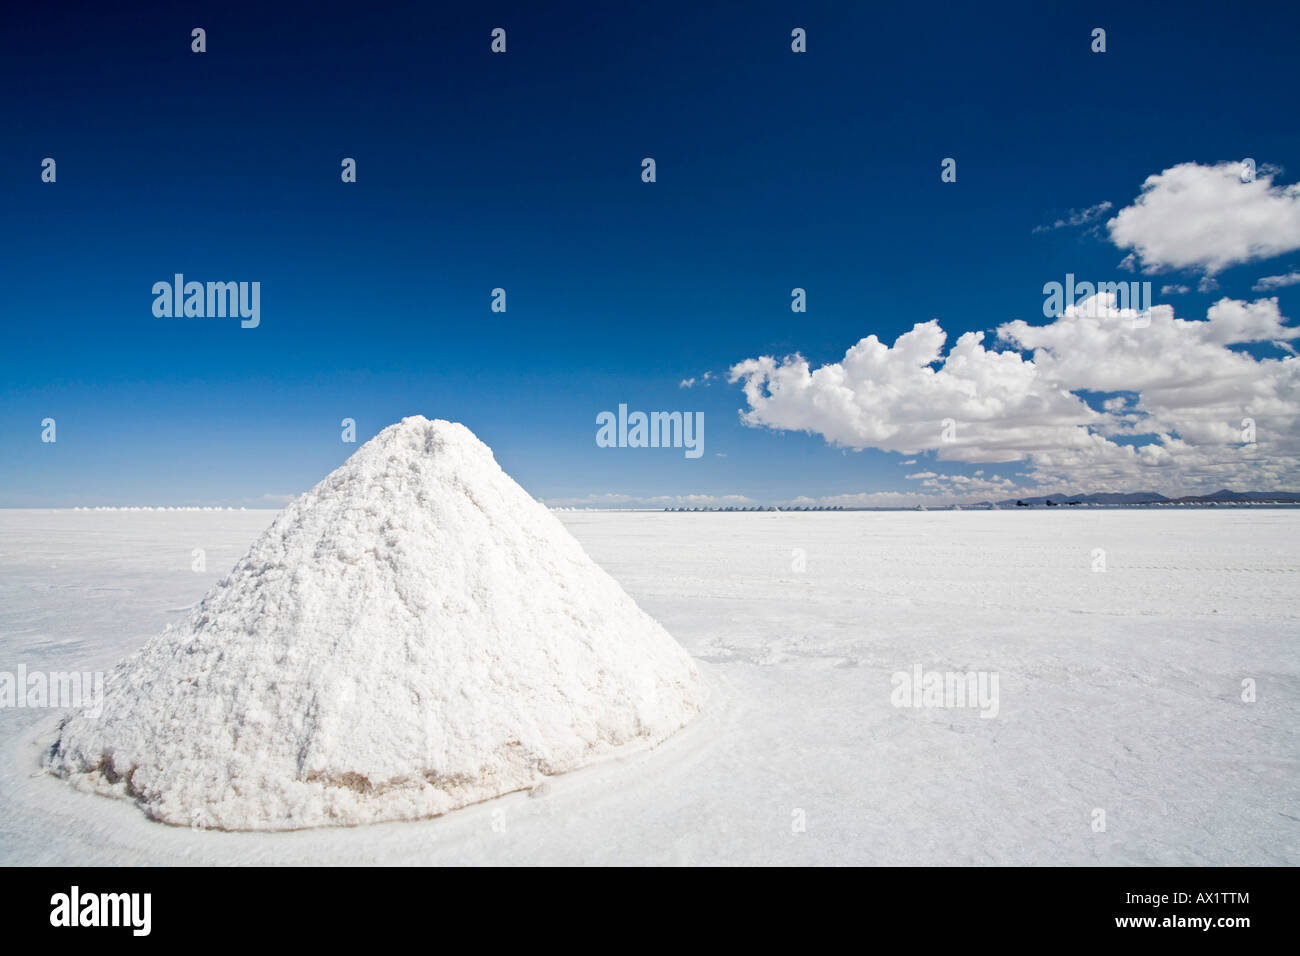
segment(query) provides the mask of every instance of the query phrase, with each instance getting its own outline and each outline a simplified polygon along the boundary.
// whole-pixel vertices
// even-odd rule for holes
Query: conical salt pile
[[[48,756],[49,769],[88,790],[135,799],[150,816],[174,824],[253,830],[354,824],[434,815],[525,787],[631,743],[660,741],[684,725],[698,710],[703,690],[691,658],[583,550],[555,518],[502,471],[487,447],[462,425],[413,417],[384,430],[283,513],[182,624],[170,628],[116,668],[107,683],[102,717],[76,714],[64,721]]]

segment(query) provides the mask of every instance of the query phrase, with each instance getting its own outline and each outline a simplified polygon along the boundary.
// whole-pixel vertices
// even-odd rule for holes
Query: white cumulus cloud
[[[1233,161],[1204,166],[1193,162],[1180,164],[1148,177],[1134,203],[1124,208],[1106,223],[1112,241],[1121,248],[1134,250],[1148,273],[1169,269],[1200,269],[1211,275],[1236,264],[1272,257],[1300,248],[1300,183],[1287,186],[1273,185],[1273,173],[1262,167],[1252,181],[1242,182],[1243,163]]]
[[[946,334],[934,319],[898,337],[890,347],[871,334],[849,349],[842,361],[813,369],[801,355],[780,360],[770,357],[750,358],[731,367],[730,381],[742,381],[749,409],[743,416],[746,424],[819,433],[835,444],[857,449],[872,447],[910,455],[941,448],[946,459],[977,461],[1013,461],[1038,448],[1068,446],[1089,440],[1085,426],[1103,418],[1078,397],[1042,378],[1036,367],[1013,350],[986,350],[983,332],[966,332],[944,357]]]
[[[741,382],[749,408],[741,415],[747,425],[820,434],[833,444],[855,449],[875,448],[912,455],[932,450],[939,461],[988,462],[1026,461],[1026,477],[1048,488],[1067,483],[1092,491],[1169,490],[1180,493],[1246,485],[1266,489],[1300,486],[1300,361],[1294,355],[1256,359],[1240,346],[1300,338],[1300,328],[1287,326],[1274,297],[1248,302],[1224,298],[1210,307],[1205,320],[1177,319],[1171,306],[1159,305],[1142,312],[1117,309],[1113,294],[1101,293],[1042,326],[1013,321],[996,330],[1001,349],[985,347],[983,333],[966,333],[945,353],[946,336],[936,320],[918,325],[888,345],[869,335],[847,351],[843,359],[814,368],[802,356],[750,358],[733,365],[729,378]],[[961,480],[928,471],[912,476],[933,491],[958,492]],[[1244,442],[1245,418],[1256,422],[1256,442]],[[994,493],[1004,486],[1004,479],[988,479],[980,490]]]

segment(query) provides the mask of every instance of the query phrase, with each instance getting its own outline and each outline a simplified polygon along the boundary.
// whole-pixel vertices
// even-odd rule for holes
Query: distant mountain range
[[[1153,492],[1076,494],[1072,495],[1053,495],[1003,499],[997,502],[985,501],[952,506],[933,505],[933,509],[938,511],[989,508],[1094,506],[1111,507],[1155,505],[1191,505],[1214,506],[1220,504],[1300,504],[1300,492],[1279,491],[1269,492],[1256,491],[1240,492],[1223,489],[1208,495],[1192,495],[1172,498]],[[796,512],[815,511],[862,511],[929,510],[923,506],[868,508],[838,505],[797,505],[707,506],[665,507],[664,511],[689,512],[736,512],[759,511],[765,512],[788,511]]]
[[[1079,504],[1102,505],[1187,504],[1248,503],[1300,503],[1300,492],[1265,492],[1257,491],[1239,492],[1223,489],[1208,495],[1192,495],[1172,498],[1153,492],[1115,493],[1102,493],[1071,495],[1053,495],[1006,499],[996,502],[999,507],[1030,506],[1049,506]],[[991,502],[982,502],[987,507]]]

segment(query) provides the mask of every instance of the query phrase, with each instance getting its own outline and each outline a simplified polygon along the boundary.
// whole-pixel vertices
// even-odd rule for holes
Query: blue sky
[[[1255,158],[1280,189],[1296,180],[1300,133],[1293,119],[1300,9],[1278,3],[1231,14],[1210,3],[1134,11],[1126,4],[1049,5],[667,4],[540,10],[537,5],[318,6],[296,13],[222,3],[12,10],[0,44],[5,103],[3,348],[0,352],[0,506],[273,503],[308,488],[356,448],[340,441],[340,419],[355,418],[361,440],[410,413],[463,421],[492,447],[502,465],[533,494],[557,502],[655,500],[698,494],[766,501],[922,492],[920,474],[997,476],[1024,488],[1068,484],[1171,488],[1224,479],[1292,485],[1293,470],[1145,472],[1043,467],[1043,460],[835,444],[824,431],[742,424],[747,397],[726,371],[744,359],[800,353],[816,369],[872,333],[886,342],[936,317],[949,338],[1019,320],[1042,325],[1043,284],[1071,273],[1094,280],[1150,279],[1183,319],[1202,319],[1217,299],[1257,300],[1260,277],[1293,273],[1300,257],[1290,250],[1211,270],[1138,259],[1134,274],[1103,223],[1133,203],[1147,177],[1178,166]],[[597,448],[595,416],[622,403],[634,409],[705,412],[705,456],[690,461],[679,450]],[[261,325],[247,330],[231,319],[154,317],[151,286],[179,272],[194,280],[261,282]],[[1281,414],[1263,451],[1289,462],[1294,419]],[[1233,342],[1232,351],[1280,363],[1287,353],[1266,341]],[[1086,223],[1037,230],[1104,202],[1112,206]],[[1300,285],[1266,291],[1294,311]],[[358,182],[340,182],[341,158],[357,158]],[[808,53],[790,51],[791,28],[807,29]],[[791,313],[791,288],[807,289],[808,312]],[[507,53],[491,54],[489,32],[507,29]],[[207,53],[189,51],[194,26],[207,29]],[[940,182],[942,158],[957,159],[957,182]],[[1107,52],[1090,51],[1092,28],[1107,29]],[[42,158],[57,160],[57,182],[40,182]],[[489,311],[494,287],[507,289],[507,312]],[[40,441],[44,418],[57,420],[57,443]],[[657,160],[657,182],[640,181],[645,156]],[[1111,431],[1118,446],[1144,440]]]

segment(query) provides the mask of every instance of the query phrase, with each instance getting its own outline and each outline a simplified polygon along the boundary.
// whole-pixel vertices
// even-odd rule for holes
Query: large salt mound
[[[64,721],[47,758],[49,769],[88,790],[134,799],[151,817],[174,824],[249,830],[353,824],[430,816],[525,787],[627,745],[658,742],[684,725],[698,711],[703,687],[685,650],[589,558],[559,522],[500,469],[488,448],[463,425],[412,417],[384,430],[320,483],[285,509],[247,554],[184,621],[156,637],[109,675],[102,716],[74,715]]]

